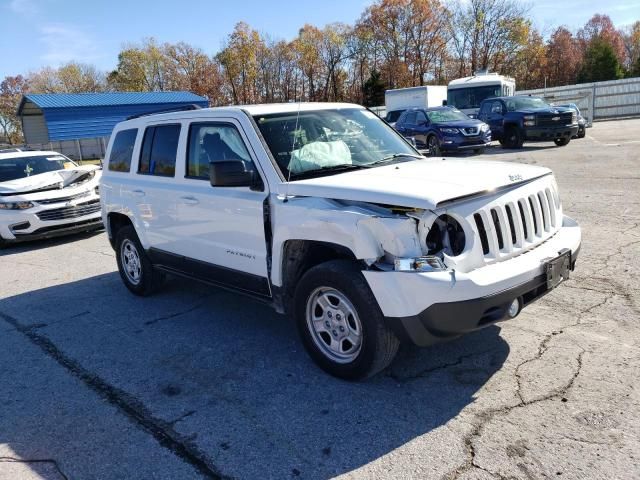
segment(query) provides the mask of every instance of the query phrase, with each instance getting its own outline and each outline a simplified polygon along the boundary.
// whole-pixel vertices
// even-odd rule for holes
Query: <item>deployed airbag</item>
[[[340,165],[347,165],[352,164],[351,153],[346,143],[341,140],[336,141],[324,142],[312,142],[305,145],[299,149],[292,151],[289,169],[294,174],[325,167]]]

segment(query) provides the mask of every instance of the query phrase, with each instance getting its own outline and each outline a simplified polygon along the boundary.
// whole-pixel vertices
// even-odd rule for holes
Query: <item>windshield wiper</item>
[[[404,158],[402,157],[417,159],[423,159],[426,157],[419,155],[407,153],[396,153],[384,157],[381,159],[365,165],[368,167],[381,164],[389,162],[399,158]]]
[[[317,175],[321,175],[325,173],[338,173],[342,171],[356,170],[360,169],[367,168],[366,165],[350,164],[342,164],[338,165],[326,166],[323,167],[294,174],[291,174],[291,179],[297,179],[316,176]]]

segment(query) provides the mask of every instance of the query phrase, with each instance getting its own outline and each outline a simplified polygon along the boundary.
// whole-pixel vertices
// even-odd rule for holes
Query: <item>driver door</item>
[[[177,222],[175,232],[179,239],[175,243],[178,255],[186,256],[191,273],[203,279],[267,296],[271,293],[268,284],[267,253],[263,215],[263,203],[267,196],[264,180],[261,188],[249,186],[217,187],[211,185],[209,175],[210,162],[239,160],[251,164],[257,170],[255,158],[249,153],[248,142],[240,124],[234,119],[207,120],[189,122],[184,173],[181,182],[183,186],[176,199]]]

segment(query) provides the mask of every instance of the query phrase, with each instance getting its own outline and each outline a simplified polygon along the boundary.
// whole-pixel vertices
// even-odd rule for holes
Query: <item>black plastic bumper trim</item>
[[[507,318],[507,311],[509,306],[514,299],[520,299],[523,308],[548,293],[546,274],[541,274],[533,279],[514,287],[488,296],[454,302],[438,303],[432,305],[417,315],[406,317],[386,317],[387,324],[402,341],[412,343],[419,346],[425,346],[452,339],[464,334],[487,327]],[[573,270],[580,248],[579,246],[571,255],[571,264]]]

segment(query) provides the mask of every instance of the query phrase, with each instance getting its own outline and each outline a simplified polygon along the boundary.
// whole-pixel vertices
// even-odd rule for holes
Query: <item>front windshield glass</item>
[[[514,97],[506,100],[507,111],[513,111],[525,109],[529,109],[548,108],[550,105],[540,98],[534,97]]]
[[[481,86],[461,88],[449,89],[447,93],[447,105],[455,107],[459,109],[466,109],[479,108],[480,104],[484,99],[492,97],[498,97],[502,95],[500,83],[495,85]]]
[[[77,166],[73,161],[61,155],[43,155],[11,158],[0,160],[0,182],[15,180],[40,174],[53,171],[67,169]]]
[[[374,114],[364,109],[352,108],[280,113],[254,116],[254,118],[270,150],[285,178],[296,178],[312,176],[319,176],[346,169],[366,168],[385,161],[401,161],[407,158],[418,156],[417,152],[393,130]]]
[[[458,110],[449,108],[450,109],[445,109],[429,111],[426,112],[429,119],[432,123],[442,123],[451,121],[470,120],[470,118],[465,114]]]

